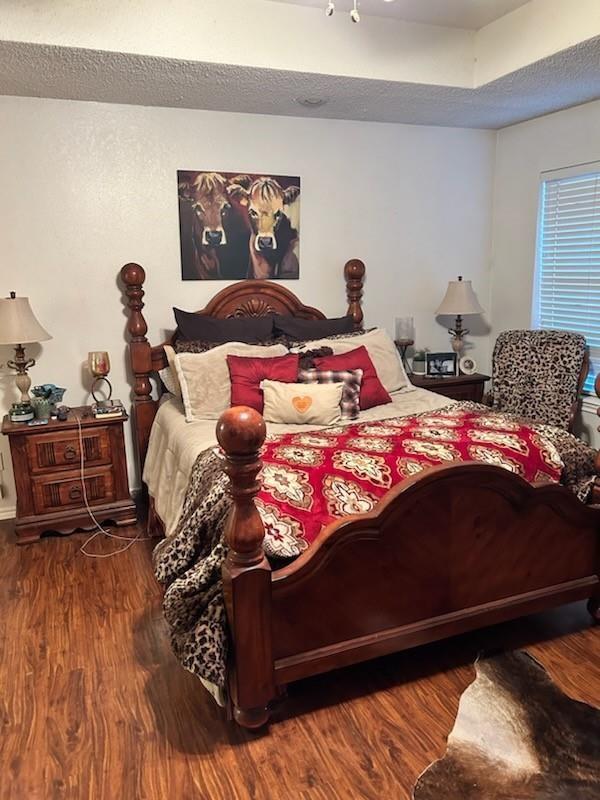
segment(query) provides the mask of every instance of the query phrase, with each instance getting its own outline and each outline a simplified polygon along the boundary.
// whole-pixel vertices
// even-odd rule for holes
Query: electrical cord
[[[95,516],[89,504],[85,480],[85,461],[84,448],[81,419],[74,411],[73,414],[77,422],[80,454],[80,477],[84,502],[88,514],[95,525],[97,530],[81,545],[80,552],[85,556],[91,558],[107,558],[124,553],[137,542],[148,540],[149,536],[141,536],[139,530],[134,537],[120,536],[105,529],[99,522]],[[94,553],[88,552],[86,548],[101,534],[105,535],[107,538],[128,542],[125,546],[108,553]]]

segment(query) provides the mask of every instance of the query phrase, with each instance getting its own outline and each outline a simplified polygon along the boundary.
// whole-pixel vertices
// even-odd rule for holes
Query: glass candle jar
[[[108,352],[104,351],[93,351],[88,353],[88,363],[91,374],[96,378],[104,378],[110,373],[110,361]]]

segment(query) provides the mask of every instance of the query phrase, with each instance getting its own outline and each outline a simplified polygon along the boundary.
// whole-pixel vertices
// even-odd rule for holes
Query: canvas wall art
[[[201,171],[178,171],[179,214],[182,280],[299,279],[300,197],[300,177]]]

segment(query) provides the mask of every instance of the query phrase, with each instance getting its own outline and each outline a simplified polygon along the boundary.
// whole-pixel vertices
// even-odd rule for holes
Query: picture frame
[[[441,378],[450,377],[455,377],[458,373],[458,361],[456,352],[426,352],[426,373],[427,377]]]
[[[299,280],[299,269],[301,180],[299,176],[270,175],[263,172],[240,174],[232,172],[197,170],[177,170],[177,176],[182,280]]]
[[[477,370],[477,364],[475,360],[470,356],[463,356],[459,362],[459,367],[462,374],[470,376],[475,374]]]

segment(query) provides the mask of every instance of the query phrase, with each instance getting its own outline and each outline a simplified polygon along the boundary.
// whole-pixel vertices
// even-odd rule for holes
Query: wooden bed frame
[[[228,409],[217,423],[217,438],[223,450],[233,504],[225,531],[229,549],[222,573],[230,633],[229,695],[231,712],[238,723],[251,729],[264,725],[269,717],[269,707],[288,683],[298,679],[577,600],[586,599],[593,618],[600,619],[600,508],[583,505],[568,488],[558,485],[533,486],[504,469],[474,462],[442,466],[408,479],[390,490],[372,513],[338,520],[323,530],[315,543],[290,565],[273,572],[263,550],[264,528],[253,498],[259,490],[260,453],[265,435],[265,422],[256,411],[241,407]],[[151,373],[167,365],[162,345],[153,348],[146,339],[147,326],[142,314],[145,272],[138,264],[127,264],[120,273],[126,288],[134,398],[134,427],[142,466],[158,402],[151,397]],[[250,316],[281,312],[309,319],[323,318],[321,311],[304,305],[280,283],[243,280],[220,291],[201,313],[215,317]],[[344,268],[349,314],[361,325],[364,264],[353,259]],[[151,512],[149,527],[160,527],[160,520]],[[594,487],[594,502],[600,502],[600,487]]]

